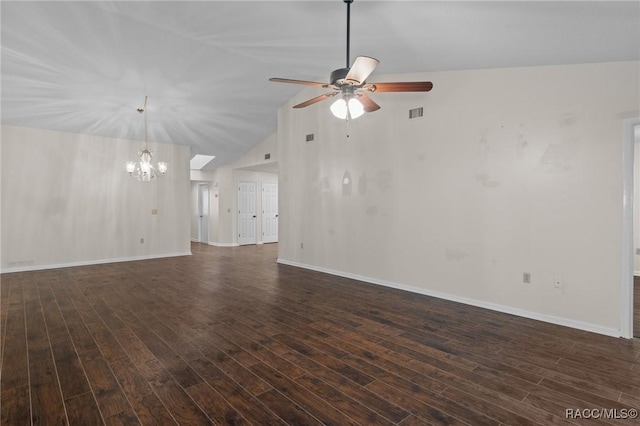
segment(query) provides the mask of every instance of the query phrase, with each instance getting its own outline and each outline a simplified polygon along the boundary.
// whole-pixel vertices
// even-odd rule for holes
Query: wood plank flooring
[[[640,409],[640,341],[607,337],[277,264],[277,245],[222,248],[193,244],[193,256],[2,275],[0,290],[1,421],[3,425],[53,424],[90,425],[181,424],[290,425],[473,425],[638,424],[631,420],[601,419],[566,419],[566,409]]]

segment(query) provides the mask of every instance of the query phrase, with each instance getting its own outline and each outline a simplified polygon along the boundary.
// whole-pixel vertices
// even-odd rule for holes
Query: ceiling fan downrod
[[[352,2],[353,4],[353,0],[343,0],[347,5],[347,30],[346,57],[346,68],[348,69],[350,66],[350,7]]]

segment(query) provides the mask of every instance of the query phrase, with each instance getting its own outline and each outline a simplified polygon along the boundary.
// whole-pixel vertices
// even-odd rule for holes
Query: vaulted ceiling
[[[303,87],[268,82],[269,76],[326,81],[331,70],[345,67],[346,7],[342,0],[302,1],[233,1],[169,1],[1,2],[2,123],[23,126],[135,140],[143,138],[143,122],[136,110],[148,95],[149,141],[190,145],[193,154],[216,155],[209,169],[231,162],[276,131],[278,108]],[[352,5],[351,56],[366,55],[378,58],[382,62],[370,80],[377,75],[468,69],[615,61],[640,59],[640,1],[526,1],[464,2],[356,0]]]

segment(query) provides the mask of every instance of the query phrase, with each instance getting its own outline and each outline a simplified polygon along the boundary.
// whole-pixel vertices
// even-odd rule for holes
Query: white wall
[[[637,254],[640,249],[640,125],[636,125],[634,129],[635,142],[634,147],[634,205],[633,210],[634,236],[634,275],[640,276],[640,254]]]
[[[189,173],[188,168],[189,148],[185,146],[149,144],[156,157],[169,163],[168,174],[152,183],[139,182],[128,176],[125,170],[126,161],[135,158],[141,146],[140,142],[3,125],[1,131],[2,168],[1,201],[2,250],[0,263],[3,272],[130,259],[190,254],[189,221]],[[157,209],[157,214],[152,216],[152,209]]]
[[[233,163],[232,167],[235,168],[261,166],[267,164],[277,163],[278,158],[277,143],[277,134],[275,133],[253,148],[239,159]],[[266,154],[270,155],[268,159],[264,158]]]
[[[317,93],[309,88],[279,110],[278,133],[280,208],[280,262],[336,273],[612,335],[620,330],[620,315],[623,119],[639,116],[639,63],[616,63],[444,72],[394,76],[375,76],[379,80],[430,80],[435,88],[428,94],[372,94],[382,109],[352,122],[346,139],[346,124],[330,116],[328,102],[300,110],[291,110],[291,106]],[[408,109],[424,106],[424,117],[408,121]],[[562,278],[564,289],[553,287],[554,277]],[[532,284],[523,284],[523,272],[531,273]],[[317,135],[314,143],[304,143],[308,132]]]

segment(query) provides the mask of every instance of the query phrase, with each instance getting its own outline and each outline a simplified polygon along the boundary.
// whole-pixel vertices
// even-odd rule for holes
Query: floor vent
[[[410,109],[409,112],[409,119],[411,119],[418,118],[423,116],[423,107],[419,107],[419,108]]]

